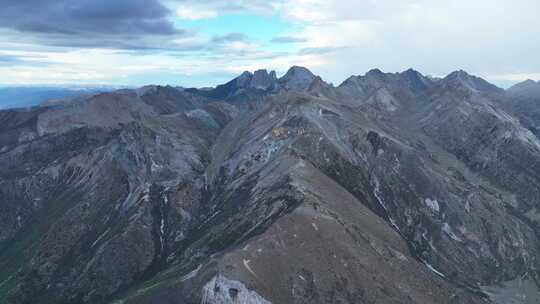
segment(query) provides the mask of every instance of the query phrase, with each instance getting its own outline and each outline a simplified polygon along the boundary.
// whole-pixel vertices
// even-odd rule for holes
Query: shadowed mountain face
[[[523,126],[525,126],[538,136],[540,135],[540,83],[530,80],[528,80],[511,87],[507,92],[508,97],[506,103],[507,108],[519,118]]]
[[[540,125],[540,119],[531,113],[540,109],[533,101],[538,95],[526,85],[506,92],[461,70],[435,81],[413,70],[392,74],[373,70],[362,76],[352,76],[336,88],[304,68],[294,66],[281,78],[268,71],[246,72],[228,83],[209,90],[150,86],[135,90],[123,90],[26,109],[0,110],[0,303],[408,303],[539,303],[540,251],[540,141],[531,126]]]

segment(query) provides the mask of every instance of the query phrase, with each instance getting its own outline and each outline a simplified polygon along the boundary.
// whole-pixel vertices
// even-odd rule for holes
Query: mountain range
[[[190,303],[213,304],[240,303],[381,303],[385,304],[462,303],[540,303],[540,83],[528,80],[505,91],[462,70],[437,80],[412,69],[399,73],[385,73],[377,69],[352,77],[335,87],[305,68],[294,66],[282,78],[265,70],[245,73],[225,84],[207,89],[152,86],[70,97],[34,107],[0,110],[0,303]]]
[[[48,102],[54,102],[58,100],[73,98],[78,98],[82,96],[95,94],[101,92],[108,92],[116,89],[109,87],[102,86],[90,87],[73,87],[65,86],[50,87],[28,86],[24,87],[16,86],[9,86],[7,87],[0,87],[0,109],[4,109],[28,107],[36,106]]]

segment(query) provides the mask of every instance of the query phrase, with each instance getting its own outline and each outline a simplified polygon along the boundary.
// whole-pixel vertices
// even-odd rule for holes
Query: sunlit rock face
[[[362,76],[352,76],[336,88],[302,67],[293,67],[281,78],[268,71],[247,72],[219,87],[204,90],[154,86],[105,93],[29,109],[0,110],[0,303],[352,303],[497,303],[537,303],[540,264],[540,142],[535,132],[534,90],[519,88],[519,94],[501,90],[479,78],[459,70],[442,79],[429,78],[414,70],[391,74],[375,69]],[[530,90],[527,112],[515,105]]]

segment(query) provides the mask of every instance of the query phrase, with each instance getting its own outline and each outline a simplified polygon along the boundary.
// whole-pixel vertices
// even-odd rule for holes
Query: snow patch
[[[452,227],[447,223],[444,223],[442,227],[442,229],[450,238],[454,240],[454,241],[463,242],[463,240],[456,235],[453,231]]]
[[[381,195],[380,188],[380,184],[377,178],[374,178],[374,188],[373,193],[375,197],[379,203],[385,211],[387,215],[391,225],[396,231],[400,232],[400,230],[395,221],[392,217],[391,217],[385,202]]]
[[[389,211],[388,210],[382,197],[381,196],[380,188],[380,184],[378,180],[375,177],[374,179],[374,189],[373,193],[379,203],[383,208],[385,211]]]
[[[243,263],[244,267],[254,276],[257,277],[256,273],[253,271],[249,265],[250,261],[251,262],[250,260],[245,260],[244,258]]]
[[[104,232],[92,243],[91,248],[92,248],[102,239],[109,233],[110,229],[109,227],[105,232]]]
[[[266,300],[256,292],[248,289],[244,284],[238,281],[231,280],[222,275],[217,275],[208,282],[202,289],[202,295],[201,304],[271,304],[271,302]]]
[[[160,234],[159,238],[160,238],[161,249],[163,250],[164,246],[164,242],[165,226],[165,220],[162,216],[160,226]]]
[[[151,172],[154,173],[159,171],[164,167],[161,165],[157,164],[153,158],[151,156]]]
[[[198,265],[198,267],[189,273],[185,275],[181,278],[181,282],[188,280],[196,276],[202,267],[202,263],[201,265]]]
[[[426,205],[427,206],[433,211],[437,213],[440,211],[440,207],[438,201],[435,199],[433,200],[429,198],[426,198],[424,201]]]
[[[426,261],[423,261],[422,259],[423,264],[430,270],[439,276],[443,278],[445,277],[445,275],[436,269],[430,264]]]
[[[377,94],[374,96],[374,101],[384,109],[390,112],[394,112],[398,109],[396,105],[397,103],[394,97],[386,90],[379,90],[375,93]]]

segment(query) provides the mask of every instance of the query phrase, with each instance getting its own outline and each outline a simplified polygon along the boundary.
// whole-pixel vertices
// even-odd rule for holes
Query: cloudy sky
[[[121,85],[167,84],[189,86],[212,86],[225,81],[245,70],[267,68],[282,73],[291,65],[304,65],[327,80],[337,84],[350,75],[363,74],[374,67],[389,72],[401,71],[411,67],[430,75],[443,76],[454,70],[463,69],[502,86],[530,78],[540,81],[540,0],[375,0],[183,0],[0,0],[0,85],[22,85],[63,84],[94,85],[98,84]]]

